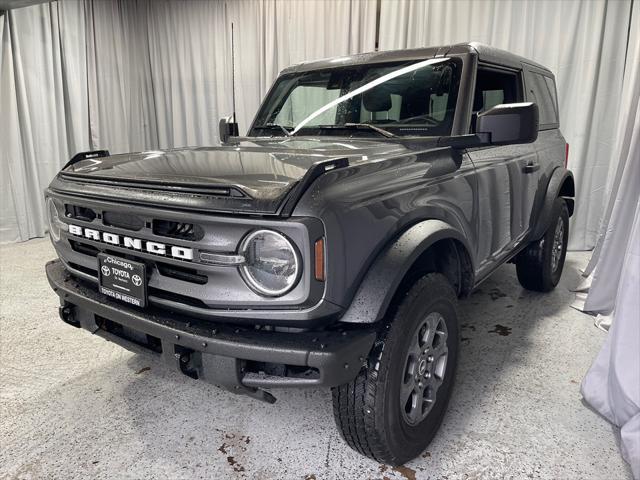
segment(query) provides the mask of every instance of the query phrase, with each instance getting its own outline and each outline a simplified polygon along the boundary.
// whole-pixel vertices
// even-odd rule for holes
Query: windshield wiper
[[[253,127],[257,129],[272,130],[276,129],[281,131],[287,136],[292,136],[291,132],[285,127],[279,124],[272,123],[268,123],[259,126]]]
[[[396,135],[384,129],[371,124],[363,123],[344,123],[346,124],[326,125],[320,125],[316,128],[325,129],[359,129],[363,128],[372,130],[384,136],[389,138],[396,137]]]
[[[387,130],[384,129],[371,124],[365,123],[345,123],[344,126],[349,127],[353,127],[358,128],[363,127],[368,128],[386,137],[396,137],[396,135]]]

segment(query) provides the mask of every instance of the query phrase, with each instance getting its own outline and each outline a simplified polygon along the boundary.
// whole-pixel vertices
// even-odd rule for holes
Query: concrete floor
[[[396,470],[359,456],[341,441],[333,421],[329,391],[317,390],[281,392],[275,406],[238,396],[184,377],[94,336],[63,324],[57,317],[57,299],[46,282],[42,266],[55,255],[47,239],[0,247],[0,395],[0,478],[118,478],[385,479],[491,479],[495,478],[608,479],[630,478],[629,471],[617,451],[616,434],[609,424],[582,404],[578,385],[605,338],[593,325],[592,319],[568,307],[574,298],[567,288],[577,283],[578,269],[585,265],[589,254],[570,253],[560,287],[547,296],[524,291],[517,282],[513,266],[504,266],[463,304],[463,348],[453,400],[438,436],[422,457]]]

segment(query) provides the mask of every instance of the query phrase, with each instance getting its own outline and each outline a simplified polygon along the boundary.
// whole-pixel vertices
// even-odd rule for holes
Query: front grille
[[[115,252],[104,248],[104,252],[118,257],[125,258],[135,261],[142,262],[151,267],[155,266],[160,274],[164,276],[199,285],[205,285],[208,281],[208,276],[201,274],[195,269],[172,265],[160,262],[156,262],[145,259],[138,258],[134,255],[126,254],[119,252]],[[81,254],[92,257],[96,257],[102,251],[92,245],[69,239],[69,242],[73,250]],[[86,272],[86,268],[71,262],[71,266],[84,273],[88,273],[95,275],[95,271]]]
[[[68,265],[72,268],[93,277],[97,277],[97,269],[92,269],[69,261]]]
[[[309,286],[306,279],[286,298],[264,301],[248,288],[237,267],[205,263],[199,259],[202,251],[224,254],[234,252],[244,236],[263,223],[255,219],[232,219],[225,215],[181,212],[168,208],[162,209],[112,203],[98,199],[87,199],[84,208],[79,208],[79,199],[55,196],[61,204],[78,207],[69,211],[77,218],[66,217],[62,220],[70,226],[55,246],[60,257],[78,281],[84,279],[93,291],[98,291],[98,256],[104,253],[146,265],[148,304],[144,311],[171,311],[180,315],[194,315],[194,308],[210,311],[212,316],[224,311],[244,313],[228,315],[249,318],[248,310],[298,310],[311,305],[320,298],[323,286],[314,284]],[[314,238],[321,236],[321,223],[308,219],[303,222],[269,220],[269,224],[290,237],[306,241],[311,229]],[[308,300],[309,293],[314,297]]]
[[[65,217],[88,222],[92,222],[97,216],[95,211],[90,208],[69,204],[65,204]]]
[[[107,211],[103,213],[103,224],[108,226],[120,228],[128,230],[137,231],[141,230],[145,225],[145,221],[136,215]]]
[[[204,230],[198,225],[188,223],[153,219],[153,232],[155,235],[193,241],[200,241],[204,236]]]
[[[95,247],[94,246],[69,239],[69,242],[73,250],[84,255],[96,257],[100,251],[100,250]]]
[[[197,270],[165,264],[156,261],[156,266],[161,275],[196,284],[203,285],[208,282],[208,276],[197,273]]]
[[[162,299],[199,308],[203,308],[205,309],[209,308],[204,302],[198,299],[184,295],[179,294],[172,292],[156,289],[158,288],[149,287],[148,290],[149,295]]]

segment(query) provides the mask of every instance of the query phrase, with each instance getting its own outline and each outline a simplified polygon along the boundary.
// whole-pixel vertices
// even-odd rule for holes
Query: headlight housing
[[[59,213],[54,201],[51,197],[48,197],[46,201],[46,207],[48,216],[49,226],[49,231],[52,241],[57,242],[60,240],[60,234],[61,230],[68,231],[68,225],[60,220]]]
[[[269,230],[257,230],[246,236],[241,244],[239,253],[244,256],[245,262],[240,268],[241,275],[249,287],[257,293],[264,296],[280,296],[290,291],[298,282],[301,270],[301,263],[299,255],[294,245],[283,235],[277,232]]]

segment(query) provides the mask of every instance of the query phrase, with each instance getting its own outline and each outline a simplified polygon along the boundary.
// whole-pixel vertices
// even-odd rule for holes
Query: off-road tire
[[[569,229],[569,214],[565,199],[557,198],[554,203],[550,225],[542,238],[528,245],[518,256],[515,263],[519,282],[525,289],[541,292],[548,292],[554,289],[560,280],[566,255]],[[563,231],[560,255],[557,267],[553,269],[553,259],[554,239],[559,222],[563,222]]]
[[[393,318],[386,319],[365,365],[353,381],[332,389],[334,416],[341,435],[348,445],[358,452],[377,461],[396,466],[415,458],[428,446],[440,426],[450,398],[456,370],[459,339],[457,297],[451,285],[442,274],[431,273],[417,280],[398,303]],[[447,357],[442,381],[436,391],[435,401],[423,420],[413,426],[406,420],[402,410],[400,395],[401,382],[405,382],[407,355],[413,344],[411,340],[412,334],[430,314],[438,313],[445,322],[447,333],[446,337]]]

